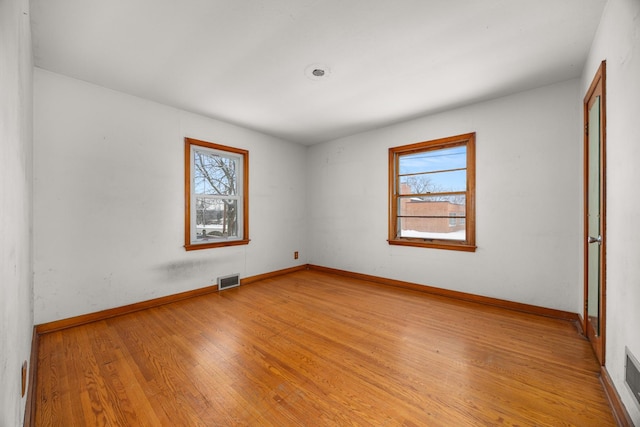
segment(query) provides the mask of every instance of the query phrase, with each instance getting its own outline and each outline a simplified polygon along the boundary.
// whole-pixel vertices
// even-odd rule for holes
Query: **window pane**
[[[236,200],[230,200],[215,198],[208,198],[196,197],[196,237],[199,241],[233,237],[237,237],[238,227],[237,220],[238,204]]]
[[[429,172],[466,168],[466,146],[458,146],[456,147],[439,149],[404,155],[399,155],[399,175]]]
[[[466,232],[464,227],[460,228],[452,227],[448,226],[448,219],[444,219],[446,225],[444,228],[441,222],[443,219],[419,218],[420,224],[417,223],[418,219],[414,218],[399,218],[399,225],[400,235],[397,237],[412,238],[435,239],[443,239],[461,241],[466,241]]]
[[[442,172],[405,176],[400,177],[400,194],[420,194],[445,192],[466,191],[466,170],[458,170],[456,171]]]
[[[235,159],[218,155],[210,152],[194,150],[194,160],[193,177],[194,181],[193,185],[195,194],[216,195],[237,195],[237,167]]]
[[[398,198],[398,215],[403,216],[443,216],[448,218],[450,213],[456,213],[456,216],[464,216],[466,200],[465,194],[455,194],[453,195],[438,195],[418,197],[403,196]]]
[[[416,197],[400,197],[398,203],[398,213],[399,237],[410,237],[432,239],[466,240],[465,225],[466,206],[464,194],[459,195]]]

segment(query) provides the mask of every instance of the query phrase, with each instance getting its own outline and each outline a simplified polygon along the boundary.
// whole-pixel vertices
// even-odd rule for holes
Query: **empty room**
[[[158,1],[0,0],[0,426],[640,426],[640,200],[634,196],[640,177],[640,137],[634,127],[640,117],[640,0],[460,0],[326,0]]]

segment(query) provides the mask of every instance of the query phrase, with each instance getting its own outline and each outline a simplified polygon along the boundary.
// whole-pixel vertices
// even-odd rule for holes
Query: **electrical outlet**
[[[298,251],[295,251],[294,254],[294,259],[298,259],[299,258],[299,254]]]

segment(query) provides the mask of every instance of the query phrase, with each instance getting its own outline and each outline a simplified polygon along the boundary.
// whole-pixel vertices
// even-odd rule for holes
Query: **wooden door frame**
[[[606,61],[602,61],[585,96],[583,103],[584,121],[584,168],[583,172],[584,184],[584,205],[583,209],[584,221],[584,309],[583,328],[584,332],[591,342],[598,361],[603,367],[605,363],[606,311],[606,174]],[[588,308],[588,254],[589,246],[588,239],[589,235],[588,212],[588,197],[589,137],[588,133],[589,113],[589,101],[597,94],[601,96],[600,123],[600,231],[602,239],[600,245],[600,288],[599,315],[600,336],[595,335],[593,330],[589,327]]]

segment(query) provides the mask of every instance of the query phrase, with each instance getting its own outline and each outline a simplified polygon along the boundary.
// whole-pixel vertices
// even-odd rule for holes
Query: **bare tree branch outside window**
[[[203,236],[209,235],[224,237],[237,236],[237,199],[224,196],[237,196],[237,169],[236,160],[215,154],[196,150],[194,154],[194,185],[196,195],[208,196],[210,197],[197,197],[196,202],[196,224],[203,226]],[[207,232],[207,225],[221,225],[221,229]]]

